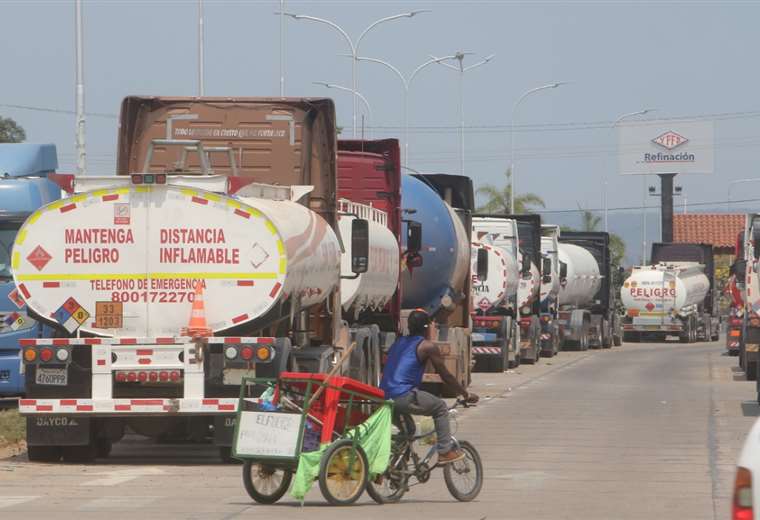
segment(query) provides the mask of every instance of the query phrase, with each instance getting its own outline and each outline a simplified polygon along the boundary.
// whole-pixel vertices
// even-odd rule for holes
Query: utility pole
[[[203,0],[198,0],[198,88],[199,96],[204,96],[204,25],[203,4]]]
[[[85,116],[84,81],[83,49],[82,5],[81,0],[76,0],[75,5],[76,59],[76,138],[77,160],[77,171],[78,175],[86,175]]]

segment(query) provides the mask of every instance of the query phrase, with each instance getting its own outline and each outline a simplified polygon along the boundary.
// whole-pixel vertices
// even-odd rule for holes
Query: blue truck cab
[[[22,296],[18,293],[11,272],[11,252],[17,232],[28,216],[40,207],[60,198],[60,188],[46,176],[50,173],[54,173],[58,165],[55,144],[0,143],[0,397],[24,394],[24,380],[20,372],[21,365],[19,340],[51,335],[52,331],[29,316]]]

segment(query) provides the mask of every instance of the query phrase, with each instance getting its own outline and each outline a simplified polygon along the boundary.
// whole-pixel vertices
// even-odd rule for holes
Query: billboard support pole
[[[658,174],[661,180],[661,241],[666,243],[673,242],[673,188],[675,173],[669,173],[665,174]]]

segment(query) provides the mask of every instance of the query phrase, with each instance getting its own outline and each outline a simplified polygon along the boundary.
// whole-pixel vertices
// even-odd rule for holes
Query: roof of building
[[[673,227],[673,236],[674,242],[689,243],[704,243],[711,244],[717,248],[735,248],[737,235],[745,228],[745,214],[674,214]]]

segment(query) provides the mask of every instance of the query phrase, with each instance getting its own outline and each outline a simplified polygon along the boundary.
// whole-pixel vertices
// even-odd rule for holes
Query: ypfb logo
[[[664,133],[652,140],[652,142],[668,150],[672,150],[682,145],[688,141],[688,139],[677,133],[673,131],[669,131]]]

